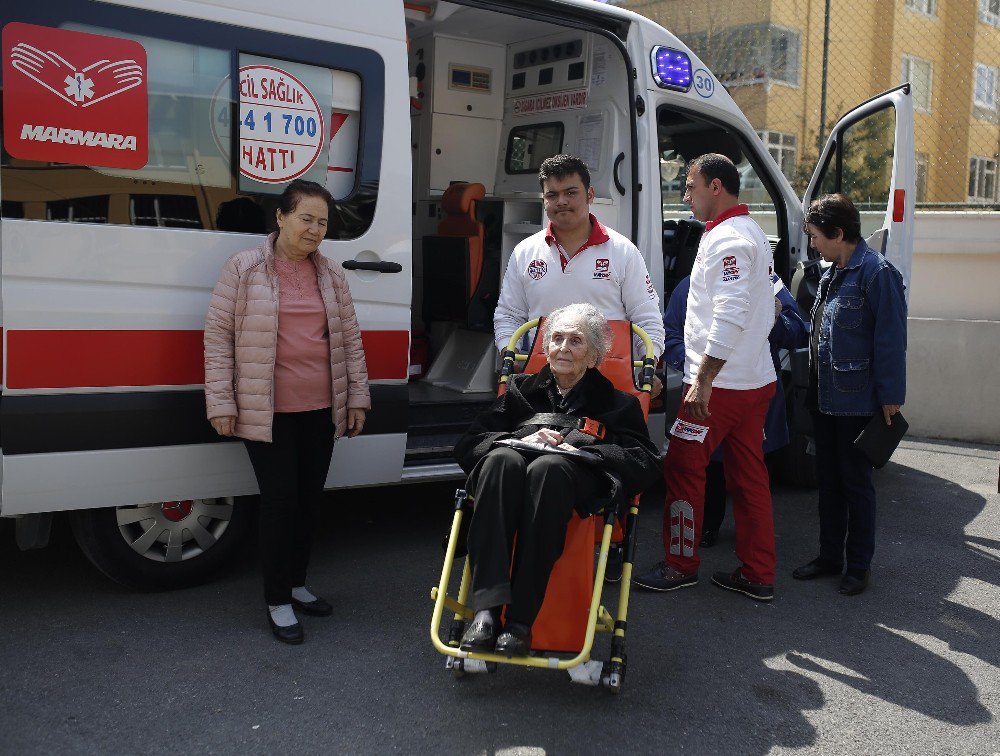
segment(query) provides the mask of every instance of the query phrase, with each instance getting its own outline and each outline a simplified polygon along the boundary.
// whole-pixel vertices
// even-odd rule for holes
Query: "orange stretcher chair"
[[[430,591],[434,606],[431,623],[431,640],[437,651],[447,656],[446,665],[457,677],[476,672],[496,672],[498,663],[567,670],[574,682],[605,687],[615,693],[620,691],[626,669],[625,632],[632,565],[635,549],[638,497],[627,504],[628,512],[620,512],[620,503],[610,505],[602,512],[583,519],[574,513],[568,524],[564,551],[552,570],[541,611],[532,627],[532,655],[512,658],[492,653],[465,652],[458,647],[467,622],[474,614],[466,603],[471,582],[471,569],[466,558],[457,597],[447,594],[467,492],[461,489],[456,492],[455,512],[439,584]],[[619,389],[638,397],[645,416],[648,412],[654,364],[652,343],[642,329],[626,321],[610,321],[615,338],[610,351],[598,368]],[[517,362],[526,362],[525,372],[536,372],[545,362],[539,319],[526,323],[513,335],[505,351],[500,376],[501,395]],[[609,550],[616,530],[624,537],[623,571],[615,617],[600,604]],[[612,633],[611,648],[607,661],[590,660],[596,632]],[[530,354],[518,354],[515,346],[525,333],[539,327]],[[642,361],[632,360],[632,333],[641,337],[646,354]],[[442,640],[442,621],[445,609],[453,613],[446,640]],[[595,538],[601,544],[596,565],[593,558]],[[637,387],[634,368],[641,368]],[[598,518],[603,518],[603,528],[598,531]]]

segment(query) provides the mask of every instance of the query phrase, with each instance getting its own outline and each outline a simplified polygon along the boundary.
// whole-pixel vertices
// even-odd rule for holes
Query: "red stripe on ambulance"
[[[195,385],[204,383],[203,331],[197,330],[11,330],[6,333],[6,388],[15,389],[133,386]],[[407,379],[409,335],[407,331],[362,331],[362,338],[370,379]]]

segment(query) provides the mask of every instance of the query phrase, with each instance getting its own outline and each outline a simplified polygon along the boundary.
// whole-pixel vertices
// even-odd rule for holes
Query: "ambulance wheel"
[[[231,558],[251,530],[254,508],[250,496],[174,501],[72,512],[71,522],[73,533],[84,554],[103,574],[128,587],[143,590],[168,590],[202,583]]]

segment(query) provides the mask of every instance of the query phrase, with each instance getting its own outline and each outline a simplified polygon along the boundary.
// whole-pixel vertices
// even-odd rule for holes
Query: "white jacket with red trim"
[[[774,324],[774,294],[770,276],[773,268],[773,257],[770,245],[762,230],[748,215],[737,215],[721,221],[703,234],[691,275],[684,332],[685,346],[685,383],[695,382],[703,354],[727,361],[713,383],[715,387],[744,390],[759,388],[776,380],[767,337]]]
[[[630,240],[610,228],[602,227],[608,238],[606,242],[587,246],[571,258],[563,269],[557,244],[547,242],[548,231],[543,229],[524,240],[515,247],[507,266],[494,316],[495,342],[498,350],[504,349],[515,330],[529,320],[547,315],[557,308],[580,302],[593,304],[610,320],[629,320],[645,330],[653,343],[657,358],[663,352],[664,334],[659,298],[650,281],[647,268],[640,252]]]

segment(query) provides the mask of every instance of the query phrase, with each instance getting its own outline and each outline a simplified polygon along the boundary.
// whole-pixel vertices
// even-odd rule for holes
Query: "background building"
[[[1000,148],[1000,0],[694,0],[619,0],[615,3],[650,18],[679,36],[715,73],[750,120],[787,176],[800,188],[808,178],[830,126],[853,105],[908,80],[913,88],[915,112],[916,186],[918,206],[955,207],[998,203],[998,155]],[[875,123],[856,136],[856,171],[877,173],[890,168],[883,159],[890,137]],[[883,199],[874,196],[855,200],[877,202]]]

